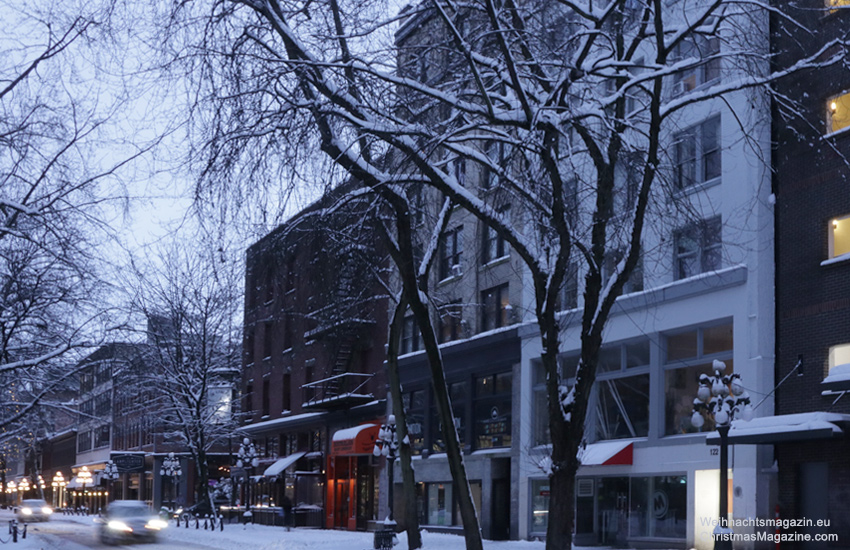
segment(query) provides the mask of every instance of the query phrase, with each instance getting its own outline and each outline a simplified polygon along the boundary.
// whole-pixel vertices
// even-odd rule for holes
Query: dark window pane
[[[649,374],[611,380],[598,381],[599,389],[597,405],[597,435],[599,439],[610,439],[636,437],[642,437],[648,435],[649,403]]]
[[[690,332],[667,336],[667,362],[690,358],[697,356],[697,331]]]
[[[727,324],[703,329],[703,354],[705,355],[733,350],[733,328],[732,324]]]
[[[621,357],[621,348],[618,344],[618,346],[609,347],[600,349],[599,355],[598,372],[604,372],[617,371],[621,369],[622,362]]]
[[[644,366],[649,364],[650,360],[650,340],[640,340],[642,341],[627,344],[625,345],[626,361],[626,367],[629,368]]]

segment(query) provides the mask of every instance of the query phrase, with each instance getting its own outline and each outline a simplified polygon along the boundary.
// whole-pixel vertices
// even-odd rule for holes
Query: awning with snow
[[[836,391],[850,391],[850,364],[840,364],[832,367],[829,371],[828,375],[821,383],[821,385],[824,390]]]
[[[295,463],[299,459],[305,456],[306,452],[296,452],[278,460],[275,462],[265,470],[263,475],[266,477],[272,477],[280,475],[287,468]]]
[[[633,441],[606,441],[587,445],[580,457],[582,466],[611,465],[631,465],[633,462]]]
[[[370,423],[336,431],[332,437],[331,455],[355,455],[372,454],[379,432],[380,426],[376,424]]]
[[[737,420],[733,422],[729,432],[729,443],[738,444],[769,444],[796,441],[842,437],[844,432],[841,426],[850,426],[850,415],[837,413],[823,412],[810,412],[794,414],[773,416],[758,418],[749,421]],[[716,431],[707,435],[706,444],[711,445],[720,445],[720,436]]]

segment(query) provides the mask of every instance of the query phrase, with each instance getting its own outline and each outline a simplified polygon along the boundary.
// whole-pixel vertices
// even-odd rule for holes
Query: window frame
[[[845,90],[827,97],[824,105],[825,113],[825,135],[831,135],[847,131],[850,126],[850,90]],[[842,111],[846,115],[838,120],[845,123],[838,128],[834,128],[836,122],[835,114],[838,110],[838,105],[842,105]]]
[[[481,291],[481,303],[482,307],[481,324],[481,332],[498,329],[509,325],[508,312],[507,306],[510,305],[509,283],[506,282]],[[491,294],[493,296],[492,305],[488,298]],[[488,311],[491,305],[494,311]],[[492,319],[492,326],[489,325]]]
[[[497,231],[488,224],[482,222],[483,229],[482,236],[482,248],[481,261],[483,266],[510,256],[510,249],[508,244],[504,238],[503,234]],[[501,216],[509,215],[510,211],[510,204],[505,204],[497,209],[497,213]]]
[[[719,183],[722,179],[722,151],[721,118],[719,114],[710,116],[698,123],[674,134],[673,139],[674,156],[673,161],[674,168],[673,175],[675,188],[680,191],[695,189]],[[717,162],[716,174],[708,175],[708,164],[716,156]],[[713,134],[714,138],[712,143],[707,142],[708,136]]]
[[[456,227],[443,233],[440,238],[440,280],[445,280],[454,277],[452,270],[453,266],[457,265],[462,266],[463,244],[463,224]]]
[[[850,214],[842,216],[830,217],[828,224],[828,259],[833,259],[841,257],[850,253],[850,234],[847,238],[846,250],[840,253],[836,253],[835,233],[839,223],[844,222],[850,225]]]
[[[674,281],[682,280],[712,271],[722,269],[722,254],[723,246],[722,231],[723,227],[721,216],[717,216],[689,224],[676,230],[673,236],[673,261]],[[693,255],[698,262],[696,272],[687,274],[683,268],[683,261]],[[683,252],[682,247],[683,238],[687,238],[696,244],[694,248]],[[707,265],[709,258],[718,250],[717,266]],[[717,235],[717,240],[709,238]]]

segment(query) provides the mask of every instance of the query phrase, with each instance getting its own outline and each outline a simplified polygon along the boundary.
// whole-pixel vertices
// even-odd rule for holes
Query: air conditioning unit
[[[675,83],[673,87],[672,93],[673,97],[682,95],[690,91],[690,85],[685,81],[680,81]]]
[[[460,264],[455,264],[451,266],[451,273],[453,277],[458,277],[462,276],[463,273],[462,268]]]

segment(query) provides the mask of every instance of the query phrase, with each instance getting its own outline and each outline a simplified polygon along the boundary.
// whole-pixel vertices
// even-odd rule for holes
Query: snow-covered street
[[[373,541],[373,533],[328,530],[296,529],[288,532],[279,527],[256,525],[225,525],[225,530],[213,532],[208,530],[191,528],[175,528],[173,525],[165,530],[156,544],[138,544],[116,547],[150,550],[200,549],[223,550],[278,550],[371,550]],[[42,550],[51,549],[74,550],[90,548],[117,548],[100,544],[92,517],[58,515],[48,522],[29,524],[26,540],[19,538],[18,544],[13,544],[4,528],[0,540],[6,542],[11,550]],[[429,533],[424,534],[425,547],[443,550],[464,550],[464,539],[459,536]],[[540,542],[516,541],[493,542],[485,541],[486,550],[543,550],[544,544]],[[5,525],[14,517],[9,510],[0,510],[0,523]],[[405,534],[400,534],[398,549],[406,548]]]

